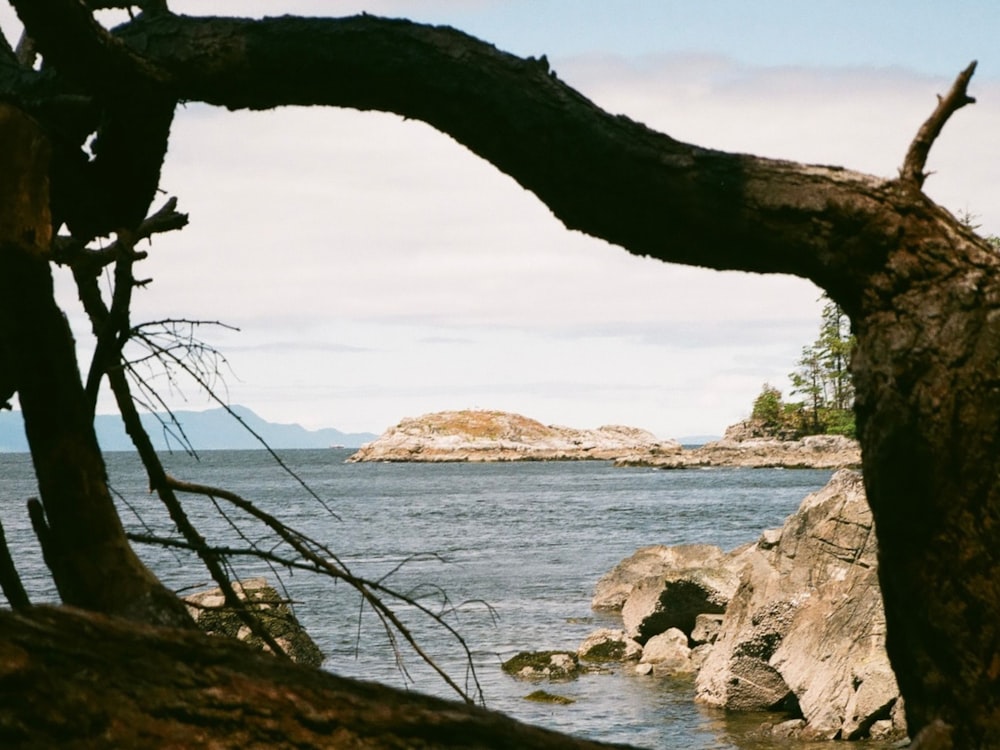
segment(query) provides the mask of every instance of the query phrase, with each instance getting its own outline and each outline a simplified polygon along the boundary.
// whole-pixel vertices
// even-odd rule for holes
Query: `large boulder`
[[[804,720],[800,735],[807,738],[854,739],[865,737],[876,723],[883,734],[888,721],[894,733],[902,736],[905,732],[898,689],[884,649],[885,621],[877,578],[875,532],[859,473],[845,470],[836,473],[827,486],[805,499],[796,514],[787,519],[779,534],[769,533],[746,563],[738,589],[727,608],[719,636],[696,679],[696,698],[701,702],[729,709],[749,710],[797,706]]]
[[[643,650],[642,646],[627,636],[624,630],[603,628],[589,634],[577,649],[577,655],[579,659],[592,662],[617,662],[638,660],[642,654]]]
[[[693,631],[698,614],[722,614],[739,586],[739,576],[719,561],[718,565],[710,567],[688,568],[671,571],[664,575],[645,578],[636,585],[625,602],[622,612],[623,623],[629,636],[642,645],[651,638],[670,629],[676,629],[688,635]]]
[[[643,648],[640,665],[652,665],[651,672],[655,675],[669,675],[692,674],[695,670],[687,635],[674,627],[649,639]]]
[[[629,557],[623,560],[597,582],[591,604],[595,610],[620,611],[637,585],[647,579],[665,577],[676,571],[700,568],[713,568],[724,564],[728,556],[718,547],[702,544],[672,546],[656,545],[642,548]]]
[[[289,657],[298,662],[313,666],[320,666],[325,656],[298,621],[286,602],[264,578],[254,578],[231,584],[237,597],[247,603],[266,631]],[[254,633],[235,610],[225,605],[225,598],[220,587],[184,597],[189,612],[201,630],[211,635],[218,635],[241,640],[269,652],[271,648]]]

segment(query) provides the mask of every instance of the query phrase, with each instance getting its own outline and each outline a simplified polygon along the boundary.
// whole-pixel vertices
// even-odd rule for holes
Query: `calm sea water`
[[[344,464],[348,450],[282,451],[282,457],[337,515],[329,513],[261,451],[213,451],[196,460],[180,454],[164,457],[176,477],[231,489],[326,545],[356,574],[375,579],[449,612],[447,619],[467,641],[487,706],[527,721],[582,736],[655,748],[712,750],[762,748],[744,734],[763,719],[742,720],[693,704],[693,683],[640,677],[625,668],[541,687],[576,701],[570,705],[536,704],[523,698],[538,687],[502,674],[499,663],[522,650],[574,649],[592,629],[620,626],[618,618],[593,613],[588,605],[597,579],[638,547],[654,544],[709,543],[728,549],[756,539],[763,529],[780,525],[804,498],[827,482],[831,472],[727,469],[672,471],[616,468],[605,462],[473,464]],[[241,559],[235,564],[240,575],[280,575],[302,621],[327,656],[325,669],[453,698],[448,688],[404,646],[401,668],[377,619],[349,587],[303,572],[276,571],[263,564]],[[5,507],[3,521],[27,589],[36,602],[55,599],[20,501],[36,493],[27,455],[0,455]],[[123,520],[130,531],[169,534],[170,525],[149,492],[133,454],[108,455],[110,480],[121,499]],[[422,645],[461,683],[468,677],[462,653],[444,630],[404,605],[400,610]],[[140,552],[166,583],[178,589],[211,585],[197,563],[184,554],[144,547]],[[207,498],[188,497],[185,504],[209,541],[222,544],[241,542],[239,535]],[[236,513],[229,514],[246,538],[271,548],[268,532]]]

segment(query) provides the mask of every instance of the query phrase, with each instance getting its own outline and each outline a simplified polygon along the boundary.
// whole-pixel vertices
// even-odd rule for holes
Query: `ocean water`
[[[418,599],[445,619],[465,639],[485,705],[526,721],[581,736],[648,747],[699,750],[768,748],[749,731],[767,717],[736,717],[693,704],[693,682],[640,677],[624,667],[562,683],[535,685],[502,674],[499,663],[522,650],[574,649],[594,628],[621,626],[617,617],[593,613],[589,605],[595,582],[623,558],[650,544],[712,543],[728,550],[756,539],[764,529],[779,526],[807,494],[825,485],[831,471],[722,469],[671,471],[615,467],[605,462],[466,464],[346,464],[347,450],[281,451],[282,459],[323,501],[314,499],[263,451],[211,451],[196,459],[180,454],[164,456],[169,470],[176,478],[222,487],[239,494],[324,545],[353,572]],[[350,587],[315,575],[241,558],[233,562],[238,575],[278,577],[295,603],[295,612],[327,656],[324,669],[451,698],[456,694],[403,643],[398,657],[378,618]],[[27,455],[0,455],[5,501],[3,523],[25,585],[34,601],[56,600],[21,503],[36,492]],[[109,477],[120,500],[123,521],[130,532],[168,535],[171,528],[132,453],[108,454]],[[268,530],[234,509],[204,497],[186,496],[185,507],[209,541],[221,545],[254,543],[281,554]],[[460,684],[476,687],[462,648],[445,629],[406,604],[397,607],[418,641]],[[187,553],[144,547],[139,552],[170,587],[187,590],[213,585],[195,560]],[[538,687],[576,701],[569,705],[537,704],[523,698]]]

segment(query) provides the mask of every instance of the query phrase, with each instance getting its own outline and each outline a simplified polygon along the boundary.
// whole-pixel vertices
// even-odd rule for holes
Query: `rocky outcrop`
[[[624,630],[603,628],[592,633],[581,643],[577,650],[578,659],[597,663],[610,662],[632,661],[640,659],[644,648],[638,643],[628,637]]]
[[[885,622],[877,578],[875,532],[859,473],[842,469],[822,490],[807,497],[781,529],[766,531],[757,543],[726,555],[711,547],[643,548],[600,580],[593,606],[613,610],[620,600],[623,614],[646,613],[625,623],[628,634],[656,649],[654,656],[643,655],[638,671],[655,674],[697,669],[696,700],[729,710],[777,710],[789,712],[791,719],[772,728],[773,735],[818,739],[898,738],[906,734],[902,702],[884,649]],[[693,601],[690,587],[677,587],[679,580],[702,584],[705,604]],[[694,618],[664,617],[664,613],[703,608]],[[727,585],[705,586],[708,581],[728,581]],[[719,600],[730,595],[719,616]]]
[[[232,584],[234,591],[241,600],[247,601],[265,629],[292,660],[312,666],[320,666],[324,658],[322,652],[301,625],[287,604],[264,578],[255,578]],[[266,651],[270,648],[255,635],[234,610],[225,606],[225,600],[221,589],[217,588],[187,596],[184,600],[192,617],[201,630],[211,635],[219,635],[242,641]]]
[[[631,455],[616,459],[616,465],[627,466],[648,466],[666,469],[695,468],[699,467],[796,468],[833,469],[860,466],[860,447],[857,441],[838,435],[815,435],[792,441],[763,438],[734,439],[728,436],[721,440],[709,443],[697,448],[677,451],[672,453]]]
[[[502,671],[520,679],[564,681],[574,679],[579,676],[579,658],[576,653],[560,651],[550,651],[530,652],[524,651],[502,663]]]
[[[403,420],[374,441],[363,446],[347,460],[354,462],[371,461],[443,462],[470,461],[563,460],[598,459],[609,460],[626,455],[641,455],[653,458],[680,451],[680,445],[674,441],[661,441],[648,431],[624,426],[605,426],[590,431],[546,425],[521,415],[498,411],[467,411],[440,412]]]
[[[659,576],[649,577],[641,581],[634,587],[622,609],[622,618],[627,634],[641,644],[669,629],[676,629],[687,635],[692,634],[696,619],[700,614],[722,614],[739,586],[739,575],[725,567],[721,562],[711,567],[678,569]]]
[[[896,721],[898,731],[902,731],[899,693],[884,647],[885,622],[877,576],[877,548],[871,513],[866,503],[860,474],[841,470],[822,491],[807,497],[797,513],[786,521],[776,542],[768,545],[744,572],[739,589],[728,607],[719,637],[697,680],[697,699],[705,703],[732,708],[734,700],[764,706],[774,694],[753,695],[758,673],[765,671],[779,676],[796,701],[805,723],[803,736],[828,739],[857,739],[868,735],[875,721]]]
[[[672,546],[656,545],[642,548],[617,565],[597,582],[591,604],[594,610],[621,611],[631,593],[639,583],[645,580],[661,578],[683,570],[716,567],[725,563],[729,558],[719,547],[705,544],[693,544]]]

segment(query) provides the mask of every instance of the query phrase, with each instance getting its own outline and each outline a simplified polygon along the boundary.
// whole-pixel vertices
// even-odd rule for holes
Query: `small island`
[[[548,460],[611,460],[638,454],[652,456],[679,453],[682,447],[675,440],[661,440],[647,430],[619,425],[603,426],[596,429],[577,429],[559,426],[547,426],[536,420],[514,413],[491,410],[461,410],[432,413],[415,418],[406,418],[373,441],[362,446],[348,461],[355,462],[481,462]]]
[[[750,419],[728,427],[722,439],[694,448],[668,453],[638,453],[614,459],[617,466],[640,466],[668,469],[716,467],[837,469],[842,468],[859,468],[861,464],[860,444],[855,439],[839,434],[817,434],[788,439],[775,436],[762,427],[759,421]]]

